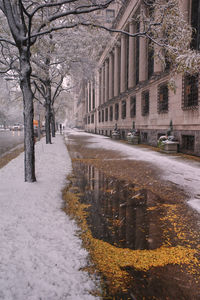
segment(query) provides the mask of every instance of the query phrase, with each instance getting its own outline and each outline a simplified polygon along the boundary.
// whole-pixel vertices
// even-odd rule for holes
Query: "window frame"
[[[166,82],[162,83],[158,86],[158,98],[157,105],[158,113],[160,114],[164,113],[168,113],[169,109],[169,92],[168,83]],[[161,93],[162,88],[164,91],[165,87],[167,90],[167,94]],[[164,96],[168,97],[167,98],[167,102],[166,100],[165,98],[164,100]],[[163,99],[161,100],[160,98],[162,94]]]
[[[126,119],[126,113],[127,109],[126,100],[122,100],[121,105],[121,117],[122,119]]]
[[[142,98],[141,104],[142,108],[141,106],[141,112],[142,116],[148,116],[150,111],[150,94],[149,90],[146,90],[142,92],[141,97]],[[146,96],[146,95],[148,95],[148,102]]]
[[[183,75],[182,92],[182,108],[183,110],[187,110],[198,109],[199,105],[199,76],[198,74],[194,75],[190,75],[188,74],[184,76]],[[195,79],[195,82],[190,82],[191,78]],[[196,96],[196,99],[193,98]],[[192,100],[189,98],[192,97]],[[193,90],[196,89],[196,91]],[[187,82],[188,79],[188,84]],[[190,88],[190,93],[189,91]],[[195,86],[196,84],[196,88]],[[192,88],[192,92],[191,90]]]
[[[132,118],[136,117],[136,95],[132,96],[130,98],[130,118]],[[133,101],[131,100],[134,100],[134,103],[132,103]]]

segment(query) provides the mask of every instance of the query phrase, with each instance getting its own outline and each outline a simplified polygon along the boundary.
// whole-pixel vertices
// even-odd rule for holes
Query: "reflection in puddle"
[[[93,166],[89,165],[85,165],[80,162],[76,162],[75,173],[77,182],[74,184],[78,185],[81,194],[80,201],[85,204],[90,204],[88,222],[93,235],[95,238],[100,239],[122,248],[139,249],[153,249],[161,246],[162,242],[162,232],[159,227],[157,217],[153,218],[154,212],[147,210],[148,206],[157,205],[159,198],[149,191],[145,190],[139,190],[132,184],[128,184],[124,181],[120,181],[114,178],[108,178],[100,171]],[[151,222],[149,216],[151,213]]]
[[[98,169],[91,165],[85,164],[79,160],[74,160],[73,167],[75,176],[72,181],[72,186],[70,192],[77,194],[81,203],[87,205],[89,213],[87,217],[88,225],[92,233],[94,240],[92,242],[95,247],[96,262],[100,271],[107,276],[106,282],[109,286],[105,299],[135,299],[139,300],[148,299],[157,299],[161,300],[166,299],[172,300],[177,299],[200,299],[197,289],[198,282],[191,274],[185,266],[197,262],[194,258],[197,252],[189,247],[185,247],[186,243],[186,238],[182,235],[184,227],[177,226],[176,205],[167,203],[161,198],[152,192],[146,189],[140,189],[131,183],[111,177],[107,176]],[[171,220],[177,231],[173,231],[169,229],[170,225],[169,220]],[[111,287],[118,284],[117,288],[114,292]],[[123,290],[119,285],[123,285],[129,287]],[[192,273],[196,272],[193,268]],[[193,288],[191,292],[191,285]]]

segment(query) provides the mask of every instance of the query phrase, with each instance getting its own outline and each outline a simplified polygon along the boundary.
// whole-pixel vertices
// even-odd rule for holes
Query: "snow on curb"
[[[0,170],[0,180],[1,184],[0,191],[0,290],[0,299],[11,300],[34,300],[38,299],[51,300],[65,299],[74,300],[91,300],[97,298],[90,295],[88,291],[95,287],[94,282],[88,277],[87,273],[78,270],[86,264],[87,252],[81,246],[81,241],[76,235],[77,227],[61,209],[62,205],[61,191],[66,183],[66,175],[70,173],[72,169],[70,158],[63,141],[62,137],[58,135],[53,141],[53,145],[45,145],[45,138],[36,144],[36,172],[37,182],[33,183],[25,183],[23,171],[23,153]]]
[[[155,166],[162,171],[162,177],[164,180],[168,180],[181,186],[188,194],[189,199],[188,204],[190,205],[200,213],[200,163],[195,161],[189,160],[184,160],[178,156],[171,156],[167,154],[163,154],[146,148],[141,148],[138,146],[134,146],[118,142],[104,136],[86,133],[82,131],[76,131],[68,130],[67,133],[70,139],[70,134],[77,135],[84,135],[90,137],[88,147],[93,148],[101,148],[109,150],[117,151],[121,153],[124,159],[137,160],[145,161],[151,163]]]

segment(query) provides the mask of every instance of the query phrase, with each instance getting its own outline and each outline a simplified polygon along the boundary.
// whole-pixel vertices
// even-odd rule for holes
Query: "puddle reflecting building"
[[[114,33],[110,39],[110,43],[105,50],[100,58],[95,79],[94,81],[88,82],[85,86],[81,109],[84,113],[85,130],[89,132],[110,136],[112,131],[117,123],[122,138],[125,138],[128,131],[134,127],[140,131],[141,143],[156,145],[158,137],[167,133],[170,123],[173,124],[173,133],[180,143],[180,150],[183,152],[200,155],[200,120],[199,97],[199,75],[187,76],[178,75],[175,79],[176,89],[176,94],[168,87],[171,73],[169,63],[164,67],[158,59],[154,57],[155,45],[153,47],[147,39],[143,37],[134,38]],[[142,2],[133,0],[134,1],[126,0],[121,8],[114,22],[114,28],[125,30],[131,33],[137,32],[142,24],[133,21],[139,13],[141,8]],[[197,30],[193,36],[192,47],[198,49],[200,16],[198,14],[198,5],[199,1],[193,0],[184,0],[180,2],[180,8],[184,14],[185,19]]]
[[[80,201],[85,204],[89,205],[88,211],[89,209],[88,223],[94,237],[105,241],[118,247],[143,250],[144,249],[154,249],[162,246],[163,226],[158,217],[158,211],[149,210],[149,207],[156,206],[161,201],[159,197],[147,189],[136,190],[133,184],[118,180],[112,177],[108,177],[98,169],[91,165],[85,165],[80,162],[76,164],[76,180],[73,185],[80,187]],[[162,214],[162,208],[159,209],[159,214]]]

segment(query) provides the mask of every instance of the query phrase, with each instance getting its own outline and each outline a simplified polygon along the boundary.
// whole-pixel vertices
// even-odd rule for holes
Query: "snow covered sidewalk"
[[[36,144],[36,172],[37,182],[33,183],[25,183],[23,172],[23,153],[0,170],[0,299],[11,300],[84,300],[96,299],[87,292],[94,288],[94,284],[85,272],[78,270],[86,264],[87,253],[81,246],[81,241],[76,235],[76,226],[61,209],[62,205],[61,191],[66,181],[66,175],[71,172],[71,162],[62,137],[58,135],[53,141],[53,145],[46,145],[44,139]]]

